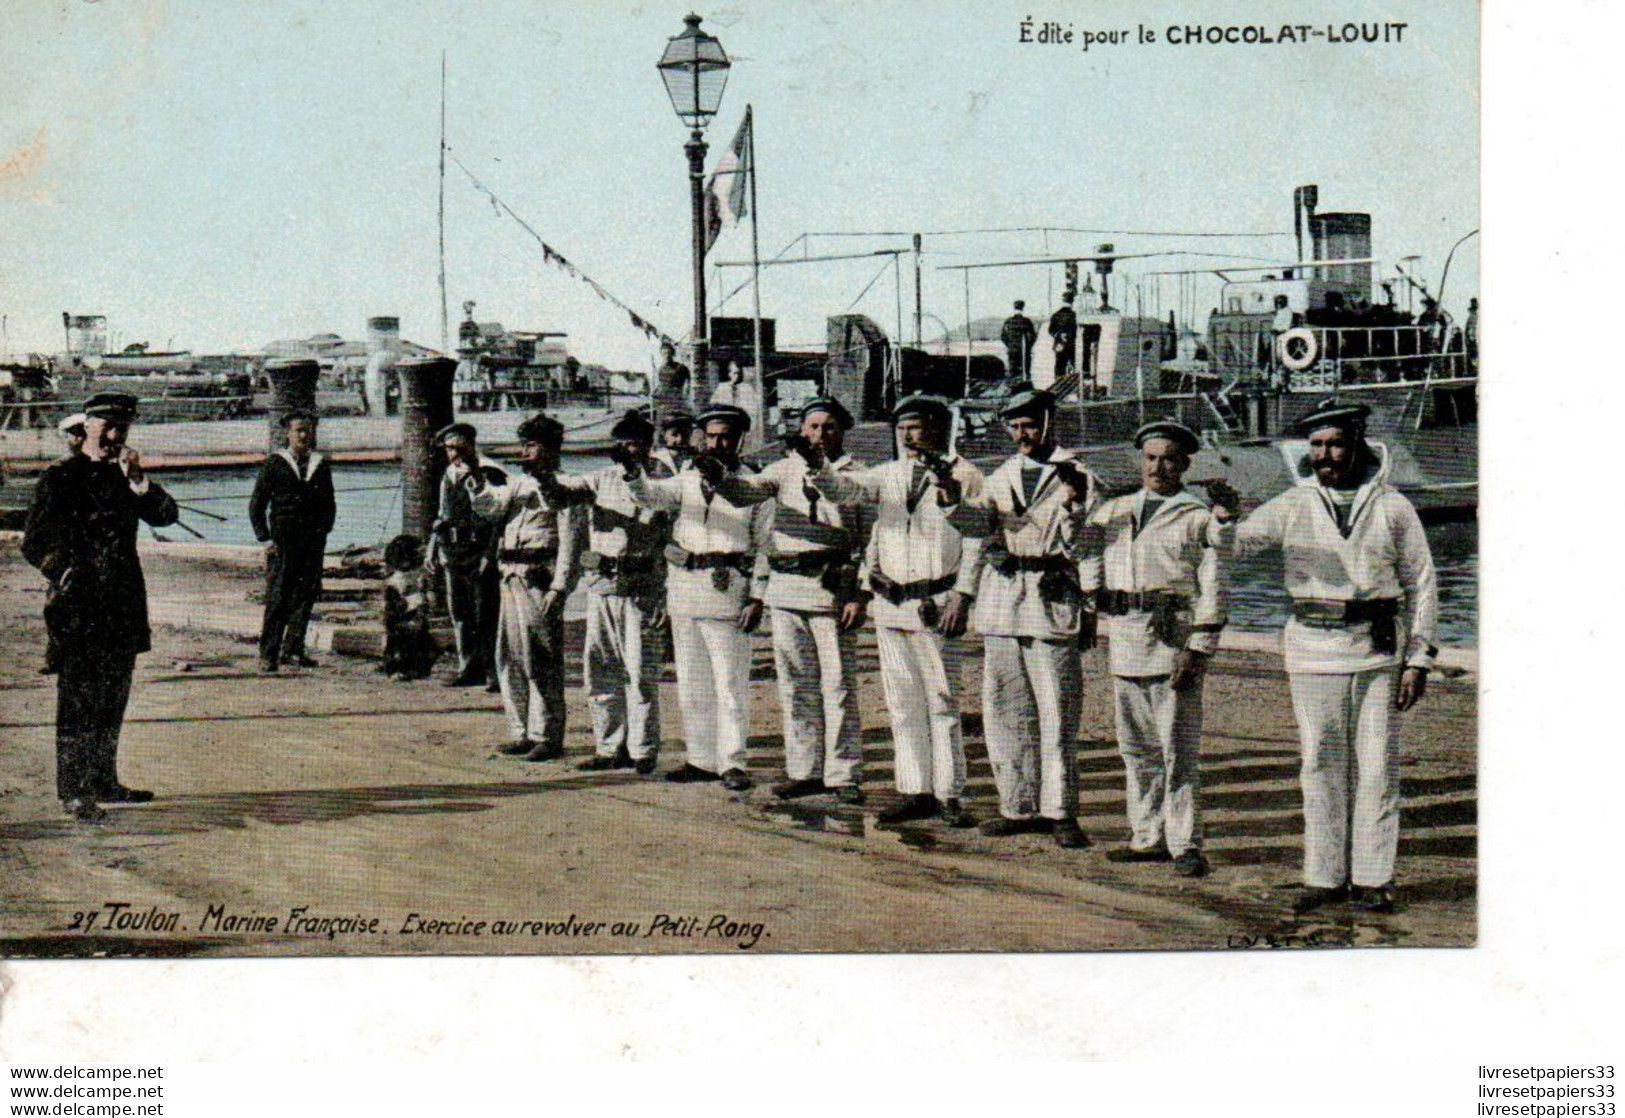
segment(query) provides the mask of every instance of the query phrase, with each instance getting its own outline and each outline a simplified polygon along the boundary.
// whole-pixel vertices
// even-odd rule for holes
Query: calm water
[[[335,468],[338,517],[328,548],[336,551],[351,545],[379,546],[400,530],[401,514],[398,464],[354,464]],[[235,469],[216,471],[183,471],[159,477],[183,507],[182,522],[213,543],[254,544],[246,510],[255,475],[252,470]],[[1441,638],[1445,643],[1476,645],[1478,538],[1476,522],[1430,526],[1427,531],[1440,577]],[[1237,566],[1232,583],[1230,624],[1242,630],[1277,630],[1287,619],[1279,558],[1272,555],[1249,560]],[[565,470],[581,473],[608,463],[604,458],[574,455],[565,462]],[[25,504],[27,492],[8,489],[3,504]],[[195,538],[179,527],[162,530],[166,537],[186,541]]]

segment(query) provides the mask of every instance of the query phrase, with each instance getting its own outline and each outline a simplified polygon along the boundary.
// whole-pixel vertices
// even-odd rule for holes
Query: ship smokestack
[[[1318,202],[1318,186],[1311,184],[1298,186],[1294,192],[1294,233],[1296,241],[1297,261],[1305,260],[1303,236],[1305,224],[1312,224],[1314,212]]]

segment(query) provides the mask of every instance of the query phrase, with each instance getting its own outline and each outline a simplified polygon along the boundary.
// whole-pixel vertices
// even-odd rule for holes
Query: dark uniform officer
[[[500,689],[494,660],[500,609],[500,579],[496,554],[499,527],[475,515],[467,488],[456,482],[449,472],[440,481],[438,514],[433,526],[432,566],[445,571],[447,610],[452,620],[459,670],[448,686],[477,686],[483,682],[492,693]],[[479,470],[488,485],[506,485],[507,472],[478,452],[476,428],[458,421],[437,432],[436,441],[444,450],[449,464],[459,464]]]
[[[124,393],[98,393],[85,402],[86,452],[72,455],[46,469],[37,483],[22,542],[23,556],[50,581],[45,622],[58,643],[57,790],[68,812],[83,821],[102,818],[99,802],[139,803],[151,800],[152,792],[124,787],[116,772],[116,751],[137,655],[151,649],[145,585],[136,547],[138,520],[157,527],[176,523],[179,511],[170,496],[144,473],[137,454],[123,444],[138,401]]]
[[[1063,305],[1052,314],[1047,329],[1052,339],[1055,357],[1054,364],[1054,377],[1057,381],[1074,371],[1076,364],[1076,347],[1078,328],[1077,316],[1072,304],[1072,299],[1068,297],[1063,300]]]
[[[306,654],[305,639],[309,616],[320,592],[326,539],[334,524],[336,509],[331,472],[325,457],[315,450],[317,416],[310,411],[295,410],[282,417],[288,446],[266,457],[250,500],[249,513],[256,539],[267,544],[267,590],[259,650],[261,671],[276,672],[281,659],[309,668],[316,665]]]
[[[1014,313],[1002,324],[1001,339],[1007,350],[1008,375],[1012,379],[1029,379],[1031,374],[1032,351],[1037,338],[1037,329],[1032,320],[1023,314],[1025,302],[1017,299],[1014,304]]]

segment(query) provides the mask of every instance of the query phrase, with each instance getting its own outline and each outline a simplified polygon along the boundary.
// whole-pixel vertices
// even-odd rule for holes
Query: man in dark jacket
[[[58,645],[57,789],[66,810],[78,820],[93,821],[104,817],[99,802],[138,803],[152,800],[152,792],[127,787],[117,778],[116,751],[137,655],[151,649],[145,585],[136,547],[138,520],[157,527],[175,523],[179,513],[171,497],[144,473],[137,452],[124,445],[137,400],[126,393],[99,393],[85,402],[85,449],[50,466],[37,483],[22,542],[23,556],[50,581],[45,620]]]
[[[1078,328],[1077,316],[1073,306],[1073,296],[1063,296],[1063,305],[1052,314],[1047,328],[1052,340],[1054,355],[1054,378],[1058,381],[1076,369],[1076,347]]]
[[[460,465],[479,470],[489,485],[507,484],[506,471],[479,452],[475,427],[458,421],[440,430],[435,437],[446,456],[448,471],[440,480],[438,514],[431,530],[430,569],[445,572],[447,609],[453,625],[459,672],[446,686],[469,687],[484,683],[490,692],[500,691],[494,659],[500,608],[500,579],[496,552],[499,529],[474,514],[467,489],[456,483],[452,466]]]
[[[1008,378],[1012,380],[1028,380],[1031,376],[1032,351],[1037,338],[1037,330],[1033,321],[1024,314],[1025,301],[1017,300],[1014,304],[1014,313],[1004,321],[1001,331],[1001,339],[1007,350],[1007,362]]]
[[[305,638],[310,614],[320,592],[326,539],[334,524],[336,509],[330,468],[323,455],[315,451],[317,419],[312,411],[288,412],[282,419],[288,446],[266,457],[250,501],[249,513],[256,539],[266,544],[268,582],[259,650],[261,671],[277,672],[280,660],[310,668],[316,665],[306,654]]]

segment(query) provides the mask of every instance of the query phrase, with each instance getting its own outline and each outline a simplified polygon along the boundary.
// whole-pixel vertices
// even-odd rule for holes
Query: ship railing
[[[247,417],[253,412],[254,398],[251,394],[234,396],[167,396],[140,400],[136,420],[143,423],[217,420]],[[0,431],[52,427],[63,418],[80,410],[84,401],[80,399],[47,398],[28,400],[14,400],[0,403]]]
[[[1471,375],[1467,355],[1453,339],[1441,340],[1439,329],[1422,324],[1366,327],[1328,326],[1302,327],[1281,336],[1276,345],[1272,370],[1289,389],[1329,390],[1360,385],[1463,378]]]

